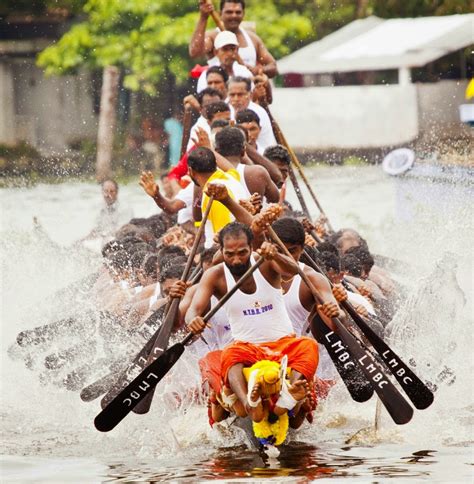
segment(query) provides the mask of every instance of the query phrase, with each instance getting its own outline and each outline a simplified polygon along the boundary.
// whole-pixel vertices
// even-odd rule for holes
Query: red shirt
[[[188,169],[188,158],[189,154],[195,147],[194,145],[189,151],[184,154],[176,165],[172,168],[168,174],[168,178],[177,180],[179,182],[183,176],[187,175]]]

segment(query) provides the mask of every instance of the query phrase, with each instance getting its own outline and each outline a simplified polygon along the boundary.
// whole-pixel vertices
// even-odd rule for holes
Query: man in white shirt
[[[204,129],[210,136],[210,126],[207,120],[204,115],[204,111],[207,105],[223,100],[223,94],[215,89],[210,88],[206,88],[197,95],[197,99],[199,103],[201,110],[201,115],[191,129],[189,142],[185,151],[189,151],[194,145],[193,138],[195,138],[197,134],[197,128],[199,127]]]
[[[101,238],[102,245],[112,238],[116,230],[129,221],[133,216],[132,210],[128,207],[121,204],[118,200],[118,194],[119,188],[117,182],[111,179],[106,179],[101,185],[104,204],[96,220],[95,225],[91,232],[80,241],[90,240],[96,238]]]
[[[236,113],[237,112],[247,109],[254,111],[258,116],[260,120],[260,126],[261,130],[257,140],[259,147],[263,150],[270,146],[277,144],[272,128],[270,118],[264,108],[251,101],[251,83],[250,79],[242,77],[232,77],[228,83],[228,96],[231,112],[231,119],[235,119]]]
[[[259,154],[263,155],[265,150],[258,143],[258,138],[260,134],[261,130],[260,125],[260,119],[256,113],[249,109],[244,110],[240,111],[236,114],[236,123],[241,126],[247,131],[248,139],[248,144],[256,149]]]
[[[242,77],[251,79],[253,76],[252,72],[246,67],[240,64],[236,61],[238,53],[238,41],[236,36],[233,32],[227,31],[223,31],[218,34],[215,39],[214,46],[216,52],[216,56],[218,60],[218,65],[223,68],[223,69],[229,77]],[[204,71],[199,78],[197,85],[197,92],[199,93],[208,86],[207,81],[207,71]]]

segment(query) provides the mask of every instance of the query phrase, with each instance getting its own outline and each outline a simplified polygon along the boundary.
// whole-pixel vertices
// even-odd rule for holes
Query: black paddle
[[[272,115],[267,105],[265,109],[270,119],[273,131],[277,140],[281,144],[286,147],[290,155],[291,160],[296,167],[320,213],[325,217],[327,226],[330,231],[334,232],[329,220],[317,198],[303,170],[302,166],[297,157],[295,153],[287,141],[280,127]],[[309,218],[309,211],[307,215]],[[296,185],[295,188],[296,191]]]
[[[28,330],[21,331],[17,336],[16,341],[19,346],[24,347],[32,345],[34,346],[49,342],[65,334],[69,334],[71,328],[77,327],[79,329],[86,325],[82,320],[78,320],[77,317],[69,317]],[[95,282],[99,273],[93,273],[76,282],[70,284],[65,288],[59,290],[53,295],[48,297],[54,298],[56,301],[68,294],[76,293],[79,291],[88,290]]]
[[[302,193],[297,179],[292,166],[290,165],[289,164],[288,169],[289,176],[296,194],[302,209],[305,215],[308,219],[310,219],[310,215],[308,207]]]
[[[57,353],[53,353],[45,357],[44,362],[45,367],[49,370],[58,370],[71,363],[73,360],[82,355],[87,354],[92,357],[96,350],[97,343],[94,338],[89,338],[84,341]]]
[[[116,369],[83,389],[80,395],[82,400],[86,402],[92,401],[107,392],[111,391],[101,402],[103,408],[119,393],[120,390],[128,384],[135,373],[142,370],[145,366],[153,344],[158,334],[160,327],[153,329],[157,320],[162,320],[163,316],[169,308],[168,303],[165,307],[161,307],[156,311],[143,323],[142,327],[138,332],[147,334],[148,330],[152,331],[152,335],[141,334],[148,339],[146,344],[134,358],[130,364],[121,369]],[[193,283],[199,279],[202,274],[202,268],[197,267],[190,280]]]
[[[373,329],[369,325],[347,300],[341,303],[343,308],[347,311],[367,339],[381,356],[386,366],[397,380],[415,407],[420,410],[428,408],[434,402],[434,396],[430,389],[416,376],[409,366],[404,363],[401,359]],[[305,252],[306,257],[314,269],[327,277],[327,275],[311,257]],[[332,282],[328,279],[328,280],[332,288]]]
[[[367,379],[372,385],[395,423],[400,424],[404,424],[409,422],[413,415],[413,409],[399,392],[390,380],[384,373],[382,368],[376,362],[372,355],[364,349],[338,318],[334,317],[332,321],[336,328],[339,336],[362,370]],[[303,270],[297,265],[298,273],[310,289],[315,299],[317,304],[323,304],[318,292]],[[271,226],[269,226],[268,231],[271,237],[286,255],[291,257],[290,253]]]
[[[168,312],[157,336],[147,360],[147,364],[151,364],[154,360],[166,350],[179,310],[180,298],[175,298],[172,301]],[[204,213],[202,217],[201,224],[195,238],[184,271],[180,280],[185,282],[188,280],[197,250],[199,246],[214,199],[214,197],[210,196]],[[150,408],[154,393],[153,389],[139,404],[135,406],[133,410],[135,413],[144,414],[148,412]]]
[[[349,352],[347,347],[342,341],[340,337],[329,328],[325,324],[317,313],[311,322],[311,330],[318,342],[324,345],[336,368],[342,380],[354,401],[361,403],[367,401],[372,397],[374,390],[372,386]]]
[[[133,377],[145,367],[149,355],[153,347],[153,345],[162,325],[160,325],[152,336],[145,345],[134,358],[127,368],[118,375],[115,371],[114,373],[116,381],[114,385],[105,390],[107,392],[101,401],[102,408],[108,405],[115,397],[130,381]],[[152,324],[156,321],[162,318],[165,307],[164,305],[155,311],[147,320],[144,324]],[[95,392],[102,391],[98,396],[104,393],[100,384],[94,387]],[[93,392],[89,385],[88,390],[89,394]]]
[[[154,361],[149,365],[100,412],[95,418],[94,423],[97,430],[104,432],[110,431],[129,414],[133,407],[142,401],[156,386],[171,369],[183,353],[187,344],[193,339],[194,335],[190,332],[182,341],[177,343],[165,351]],[[203,318],[206,322],[215,315],[220,308],[230,299],[246,280],[263,263],[264,259],[260,258],[257,262],[248,269],[236,283],[207,314]]]

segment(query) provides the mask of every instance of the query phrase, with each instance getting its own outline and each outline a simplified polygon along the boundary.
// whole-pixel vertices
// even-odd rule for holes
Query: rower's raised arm
[[[210,35],[206,35],[207,19],[214,9],[212,3],[205,0],[199,0],[199,7],[200,15],[191,39],[188,50],[191,58],[195,58],[204,56],[207,54],[212,53],[213,47],[213,41]]]

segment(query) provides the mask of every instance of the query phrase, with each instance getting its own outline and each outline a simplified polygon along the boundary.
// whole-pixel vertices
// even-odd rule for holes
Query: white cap
[[[219,32],[215,39],[214,43],[214,47],[215,49],[219,49],[227,45],[232,45],[239,46],[239,44],[236,36],[233,32],[227,31],[223,31]]]

